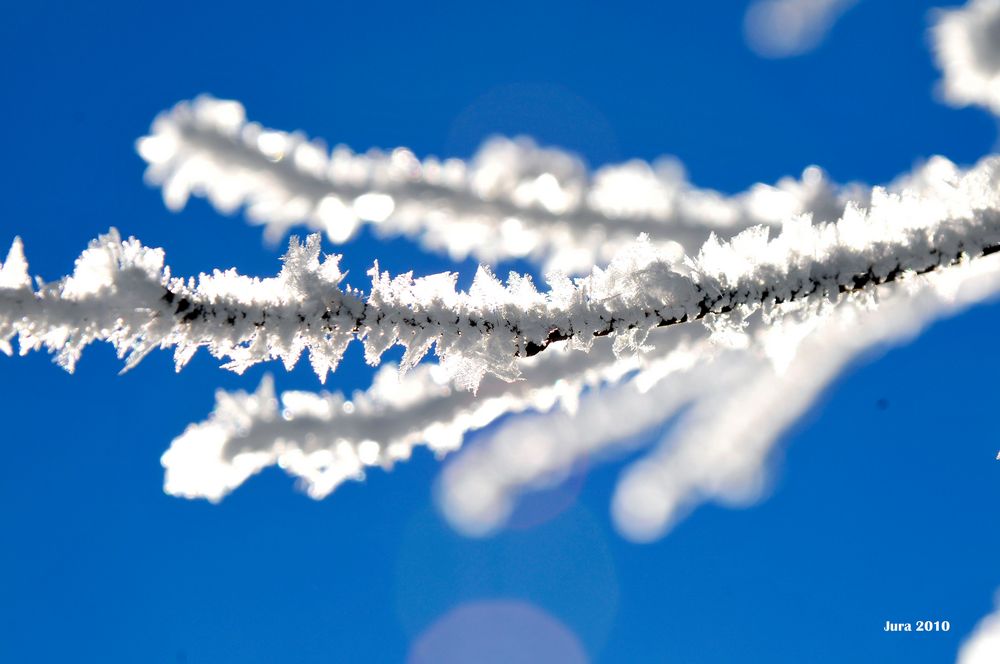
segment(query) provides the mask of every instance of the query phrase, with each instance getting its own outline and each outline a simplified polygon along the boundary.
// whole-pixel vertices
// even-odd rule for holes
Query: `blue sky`
[[[252,389],[266,370],[275,371],[279,389],[316,389],[316,378],[305,364],[287,375],[271,365],[236,376],[202,353],[179,375],[168,353],[155,353],[125,376],[110,347],[89,348],[72,376],[41,355],[0,359],[0,445],[0,662],[397,662],[443,614],[474,601],[523,601],[541,609],[574,634],[592,662],[949,662],[978,619],[990,611],[1000,578],[995,414],[1000,357],[989,351],[1000,316],[995,302],[936,325],[908,346],[870,354],[850,369],[785,437],[784,455],[770,498],[747,510],[705,506],[659,543],[635,546],[615,534],[606,507],[620,464],[591,468],[575,504],[552,521],[472,541],[453,533],[434,511],[431,490],[439,465],[427,454],[314,503],[271,468],[215,506],[164,495],[159,456],[188,423],[208,414],[216,387]],[[244,101],[251,116],[269,127],[296,128],[360,149],[406,145],[420,155],[467,156],[490,133],[522,134],[578,152],[592,164],[677,154],[696,184],[733,192],[820,164],[838,181],[884,182],[933,153],[967,164],[993,149],[996,124],[984,111],[948,109],[934,100],[934,69],[925,34],[930,2],[863,0],[846,14],[817,51],[791,60],[761,60],[746,48],[741,29],[743,2],[698,3],[300,3],[21,3],[6,7],[0,26],[0,124],[5,130],[0,176],[0,243],[22,235],[33,273],[51,280],[65,273],[87,241],[112,225],[164,249],[178,275],[234,265],[247,274],[273,274],[279,252],[262,244],[259,230],[220,216],[198,199],[179,216],[165,211],[158,191],[144,187],[134,144],[157,112],[201,92]],[[378,241],[366,232],[341,250],[352,273],[362,274],[376,257],[391,272],[428,272],[457,267],[402,240]],[[355,346],[329,386],[349,390],[366,386],[372,374]],[[884,621],[950,620],[953,631],[942,634],[884,634]],[[468,280],[476,267],[467,261],[457,266]]]

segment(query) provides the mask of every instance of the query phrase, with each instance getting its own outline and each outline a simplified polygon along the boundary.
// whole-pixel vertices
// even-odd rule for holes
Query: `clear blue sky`
[[[631,545],[614,534],[607,505],[619,465],[592,468],[576,504],[553,521],[479,541],[461,539],[439,520],[430,496],[438,465],[428,454],[314,503],[274,468],[252,479],[218,506],[164,495],[159,455],[186,424],[206,416],[216,388],[254,388],[265,370],[276,371],[279,389],[318,387],[307,365],[287,375],[272,365],[236,377],[202,353],[179,375],[168,353],[155,353],[124,377],[110,347],[91,347],[71,377],[42,354],[0,359],[0,661],[133,663],[400,662],[418,636],[446,612],[472,600],[525,600],[573,631],[593,662],[948,663],[1000,587],[1000,465],[992,460],[1000,443],[995,424],[1000,356],[994,351],[1000,306],[992,303],[937,325],[909,346],[871,354],[849,370],[786,437],[786,452],[770,499],[748,510],[703,507],[666,539],[650,545]],[[844,17],[820,49],[799,59],[760,60],[745,47],[741,31],[742,3],[733,1],[621,3],[305,3],[288,0],[271,6],[250,2],[8,2],[0,22],[0,128],[0,243],[22,235],[33,272],[51,280],[65,273],[88,240],[113,225],[165,250],[177,275],[233,265],[250,274],[272,274],[279,252],[263,245],[259,230],[215,214],[203,200],[174,216],[143,183],[133,144],[159,110],[202,92],[243,101],[253,119],[361,148],[406,145],[421,155],[467,156],[489,133],[523,134],[580,152],[591,164],[670,153],[682,158],[696,184],[734,191],[820,164],[836,179],[884,182],[935,152],[967,164],[993,148],[997,125],[982,111],[946,109],[931,94],[936,78],[925,35],[929,2],[864,0]],[[360,274],[376,257],[389,270],[437,271],[451,265],[400,240],[382,244],[366,234],[344,249],[346,266]],[[951,620],[948,634],[884,634],[884,621]],[[365,387],[371,374],[354,347],[331,387]]]

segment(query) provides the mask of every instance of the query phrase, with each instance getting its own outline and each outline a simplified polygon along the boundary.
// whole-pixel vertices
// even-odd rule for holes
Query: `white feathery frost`
[[[329,151],[321,141],[247,122],[242,104],[205,96],[179,104],[155,118],[150,134],[137,142],[138,152],[148,164],[146,181],[162,187],[165,204],[174,211],[183,207],[191,194],[207,197],[221,212],[232,213],[243,205],[251,222],[264,225],[268,238],[277,241],[293,226],[303,225],[339,243],[349,240],[363,223],[370,223],[381,236],[402,235],[417,239],[428,249],[445,252],[455,260],[470,256],[487,263],[523,257],[542,262],[546,268],[577,275],[607,261],[642,233],[675,256],[696,251],[712,232],[728,238],[749,227],[762,224],[777,227],[787,218],[806,213],[826,222],[839,218],[848,200],[860,200],[865,190],[859,186],[836,187],[815,165],[804,169],[801,179],[784,178],[774,186],[759,184],[733,197],[691,186],[679,161],[666,157],[652,164],[637,160],[605,167],[590,175],[578,157],[560,150],[538,147],[528,138],[488,140],[472,160],[419,158],[406,148],[358,154],[341,145]]]
[[[9,287],[0,288],[0,342],[19,336],[22,352],[44,346],[57,353],[61,364],[71,370],[83,347],[96,340],[110,341],[131,367],[155,347],[173,347],[179,368],[202,346],[236,372],[268,359],[281,359],[289,369],[306,350],[319,377],[336,368],[347,345],[356,338],[364,344],[366,359],[374,365],[390,346],[404,346],[403,369],[416,365],[432,348],[457,382],[473,390],[487,373],[509,380],[519,378],[518,358],[535,355],[553,343],[568,340],[573,347],[587,349],[598,336],[612,336],[618,355],[641,349],[653,328],[701,320],[710,325],[721,314],[735,323],[755,310],[815,296],[829,297],[951,265],[1000,248],[1000,188],[997,184],[999,158],[989,157],[965,172],[940,157],[924,166],[920,187],[896,193],[874,188],[867,210],[850,204],[836,223],[812,224],[808,217],[788,222],[774,240],[763,227],[750,228],[727,242],[710,237],[697,256],[676,262],[642,237],[618,253],[608,267],[572,281],[558,274],[549,275],[550,290],[539,292],[529,277],[511,273],[505,286],[485,266],[480,268],[468,292],[455,290],[456,275],[450,272],[415,279],[411,273],[393,277],[373,267],[368,295],[343,283],[338,256],[320,257],[320,237],[314,234],[303,244],[293,237],[278,276],[260,280],[230,270],[187,280],[170,276],[162,250],[146,248],[133,238],[123,242],[114,231],[92,242],[77,261],[73,275],[35,289],[25,283],[26,269],[19,242],[11,249]]]
[[[426,445],[439,456],[459,448],[467,435],[504,415],[529,410],[546,410],[556,405],[572,411],[583,389],[617,381],[640,365],[639,356],[615,358],[607,340],[599,340],[589,354],[563,345],[520,363],[521,380],[510,382],[487,376],[475,394],[454,387],[447,371],[438,364],[424,363],[402,375],[392,363],[379,368],[369,389],[351,394],[289,391],[276,398],[271,377],[266,377],[255,393],[217,391],[216,407],[206,421],[190,425],[163,456],[166,490],[169,494],[218,500],[264,467],[276,464],[297,478],[310,496],[322,499],[346,479],[363,479],[367,466],[391,467],[396,461],[408,459],[415,445]]]

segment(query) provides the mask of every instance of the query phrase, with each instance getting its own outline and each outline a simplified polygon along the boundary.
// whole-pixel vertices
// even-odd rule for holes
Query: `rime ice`
[[[416,365],[432,348],[460,385],[473,390],[487,373],[510,381],[519,377],[518,358],[538,354],[554,342],[568,340],[574,348],[588,348],[596,337],[611,336],[618,354],[639,351],[653,328],[699,320],[718,329],[719,319],[739,320],[755,310],[812,297],[838,298],[840,294],[944,267],[1000,247],[1000,188],[997,184],[998,157],[989,157],[966,172],[940,157],[930,161],[913,180],[914,186],[896,193],[874,188],[868,209],[849,204],[838,223],[810,224],[806,217],[789,223],[773,240],[765,227],[750,228],[727,242],[711,236],[697,255],[678,261],[644,236],[623,248],[608,265],[572,282],[554,274],[552,289],[540,292],[530,278],[511,273],[504,285],[487,268],[480,268],[469,292],[456,291],[454,274],[392,276],[374,267],[369,273],[372,284],[367,295],[343,284],[337,256],[321,258],[318,234],[303,243],[292,237],[278,276],[258,279],[227,270],[184,280],[170,275],[162,250],[146,248],[133,238],[123,242],[114,231],[92,242],[69,277],[33,290],[26,282],[26,269],[19,241],[15,242],[0,277],[0,342],[19,336],[22,352],[44,346],[56,353],[60,363],[71,370],[84,346],[99,339],[112,343],[130,368],[153,348],[174,347],[178,369],[202,346],[236,372],[266,360],[279,359],[290,369],[305,351],[319,378],[336,368],[347,345],[356,338],[364,344],[366,357],[373,365],[393,344],[405,347],[403,369]]]

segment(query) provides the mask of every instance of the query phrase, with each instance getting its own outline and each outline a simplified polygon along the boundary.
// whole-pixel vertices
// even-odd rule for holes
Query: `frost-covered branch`
[[[293,239],[279,276],[268,279],[251,279],[229,271],[200,276],[197,282],[172,277],[162,250],[145,247],[133,238],[123,242],[115,229],[93,241],[77,260],[73,274],[58,281],[32,288],[20,240],[16,238],[0,273],[0,341],[10,353],[9,339],[18,334],[22,353],[44,346],[55,353],[60,364],[71,371],[85,346],[95,341],[110,341],[130,368],[155,347],[174,347],[178,369],[185,364],[199,347],[207,346],[215,356],[229,359],[228,367],[238,370],[267,358],[280,357],[291,367],[306,346],[311,347],[313,365],[321,376],[337,362],[366,304],[350,290],[337,287],[343,277],[335,259],[319,263],[318,237],[303,246]]]
[[[583,459],[619,454],[625,443],[681,413],[681,417],[654,452],[627,471],[615,497],[615,518],[624,533],[639,540],[658,536],[703,500],[744,502],[758,496],[766,482],[764,466],[781,434],[856,354],[877,344],[914,334],[929,321],[993,294],[1000,286],[1000,257],[993,256],[868,291],[853,292],[836,304],[818,298],[750,317],[747,329],[709,337],[701,326],[675,326],[654,332],[647,341],[656,348],[646,354],[615,359],[608,341],[600,340],[588,354],[559,344],[550,352],[520,362],[523,381],[509,383],[487,377],[476,396],[451,387],[447,372],[437,365],[421,365],[402,377],[391,367],[382,368],[371,388],[351,396],[287,391],[278,402],[267,380],[255,394],[219,392],[215,412],[204,422],[190,426],[163,457],[166,490],[174,495],[219,499],[262,468],[276,464],[300,479],[311,497],[322,498],[347,479],[361,479],[369,466],[387,467],[409,456],[414,445],[424,443],[440,455],[458,448],[468,435],[506,413],[556,408],[547,414],[513,418],[446,467],[437,493],[446,516],[463,532],[482,535],[502,525],[521,492],[556,481]]]
[[[257,362],[280,357],[291,368],[306,350],[319,377],[336,368],[347,345],[355,338],[363,342],[367,359],[374,364],[391,345],[403,345],[403,368],[413,367],[432,347],[461,384],[474,388],[487,372],[510,381],[518,377],[517,358],[535,355],[555,342],[569,340],[574,347],[588,348],[596,337],[613,336],[617,352],[641,348],[651,329],[724,315],[736,324],[752,311],[816,296],[830,297],[934,270],[1000,249],[1000,193],[997,158],[991,156],[965,173],[940,157],[925,167],[919,186],[894,195],[876,187],[868,210],[850,205],[837,223],[812,225],[807,217],[790,223],[771,241],[765,228],[751,228],[725,243],[711,237],[697,256],[677,263],[647,241],[639,239],[616,256],[606,270],[595,268],[589,276],[575,280],[550,274],[550,291],[538,292],[530,278],[512,273],[504,287],[487,268],[480,268],[469,292],[456,291],[454,273],[414,279],[410,273],[393,278],[373,267],[369,294],[344,286],[337,256],[321,258],[318,235],[301,245],[293,238],[277,278],[253,279],[230,270],[185,281],[171,276],[161,250],[145,248],[135,239],[122,242],[114,232],[97,240],[81,255],[72,276],[34,291],[30,286],[19,242],[15,242],[5,267],[14,286],[0,289],[0,341],[19,334],[24,348],[49,347],[69,369],[85,344],[107,339],[132,366],[154,347],[174,347],[179,367],[201,346],[227,361],[226,367],[240,371]]]
[[[744,19],[744,33],[748,46],[761,57],[780,58],[797,56],[812,50],[821,43],[840,16],[857,3],[857,0],[754,0],[747,9]]]
[[[406,148],[357,154],[340,145],[330,153],[322,143],[308,140],[303,134],[267,129],[247,120],[241,104],[202,96],[191,102],[181,102],[155,120],[150,135],[137,142],[139,153],[148,162],[147,181],[162,186],[165,203],[172,209],[182,208],[191,193],[207,196],[218,209],[230,213],[245,205],[249,219],[266,226],[268,236],[277,241],[293,226],[303,224],[339,243],[350,238],[362,222],[372,223],[379,234],[415,237],[432,250],[445,250],[455,260],[471,256],[488,263],[520,256],[543,261],[547,268],[576,274],[606,262],[643,232],[656,244],[695,253],[712,231],[726,237],[759,223],[776,227],[797,214],[810,214],[823,222],[838,219],[849,199],[865,204],[863,187],[835,187],[816,166],[805,169],[801,180],[784,179],[775,186],[759,184],[733,198],[691,186],[677,160],[662,159],[653,165],[637,160],[600,169],[591,176],[577,157],[561,151],[536,147],[529,139],[488,141],[471,161],[420,159]]]
[[[392,364],[379,369],[370,388],[347,397],[340,393],[284,392],[277,400],[270,377],[266,378],[255,393],[218,391],[215,409],[206,421],[192,425],[173,442],[161,461],[166,469],[165,490],[170,494],[217,500],[264,467],[277,464],[300,480],[311,497],[323,498],[346,479],[362,479],[366,467],[378,465],[387,468],[397,461],[408,459],[414,446],[424,444],[440,455],[457,449],[469,433],[483,427],[505,414],[533,410],[548,410],[558,403],[571,410],[584,388],[615,382],[640,366],[639,356],[615,357],[608,341],[602,340],[588,353],[562,346],[552,351],[520,362],[521,380],[510,382],[487,376],[476,393],[454,389],[447,371],[437,364],[421,364],[402,376]],[[687,337],[689,328],[678,328],[669,332]]]
[[[966,261],[930,277],[907,279],[878,291],[883,304],[874,308],[871,284],[904,276],[899,256],[849,281],[795,295],[782,305],[747,316],[753,307],[706,318],[714,338],[705,340],[702,325],[668,326],[648,337],[632,339],[634,346],[655,346],[639,364],[631,353],[618,360],[603,339],[586,354],[555,343],[560,349],[517,361],[522,381],[511,384],[490,377],[481,385],[479,398],[451,388],[443,368],[423,365],[399,380],[384,370],[371,389],[347,402],[343,396],[285,393],[280,406],[265,384],[263,395],[221,394],[214,415],[176,439],[164,459],[168,492],[217,499],[263,467],[276,463],[302,479],[311,495],[324,496],[346,478],[360,476],[366,465],[386,465],[408,456],[413,445],[424,442],[439,453],[456,448],[467,434],[507,412],[549,409],[557,392],[571,405],[585,384],[599,388],[634,373],[624,384],[590,393],[579,408],[561,409],[550,415],[513,421],[447,469],[443,482],[443,504],[452,521],[468,532],[489,531],[504,519],[518,493],[564,471],[582,454],[607,454],[621,438],[643,432],[691,406],[666,450],[643,464],[645,474],[624,484],[616,508],[625,529],[637,537],[660,531],[699,496],[740,494],[734,486],[750,487],[776,438],[857,350],[912,327],[915,314],[928,309],[926,317],[949,310],[953,288],[978,270],[992,270],[996,259]],[[786,237],[798,228],[792,224],[778,241],[789,243],[781,255],[830,256],[813,243],[794,244],[793,239],[825,237],[835,246],[871,246],[873,232],[895,249],[926,247],[978,222],[953,223],[964,216],[994,225],[995,165],[990,159],[964,174],[944,160],[934,160],[921,170],[902,197],[876,193],[872,210],[851,213],[835,227],[798,227],[803,235]],[[726,246],[711,244],[692,265],[690,274],[721,274],[724,266],[750,274],[748,260],[767,265],[768,251],[752,246],[762,238],[751,236]],[[650,285],[613,263],[619,281],[646,292]],[[646,491],[651,477],[662,479],[658,500],[630,500]],[[719,350],[719,338],[739,336],[742,350]],[[824,294],[843,298],[835,316],[824,313],[830,305]],[[749,424],[741,416],[768,413],[764,420]],[[811,337],[808,354],[799,349]]]

